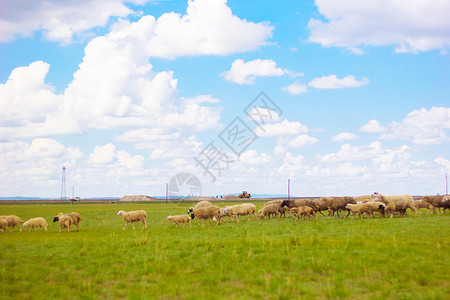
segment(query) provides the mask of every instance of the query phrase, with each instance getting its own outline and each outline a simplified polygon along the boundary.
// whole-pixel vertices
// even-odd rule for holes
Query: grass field
[[[248,222],[243,216],[240,223],[225,223],[219,226],[198,227],[195,219],[192,228],[175,228],[173,224],[165,221],[165,216],[185,213],[189,205],[171,204],[23,204],[0,204],[0,215],[16,214],[24,220],[42,215],[49,224],[48,232],[14,232],[0,235],[0,299],[115,299],[119,298],[142,299],[218,299],[222,298],[245,299],[289,299],[293,298],[342,299],[450,299],[450,214],[410,216],[404,218],[344,219],[331,219],[320,217],[318,221],[299,222],[294,227],[292,218]],[[141,224],[136,225],[136,233],[130,226],[123,232],[123,220],[115,214],[120,210],[145,209],[148,214],[149,229],[143,232]],[[82,216],[79,232],[58,233],[58,225],[51,220],[57,213],[78,211]]]

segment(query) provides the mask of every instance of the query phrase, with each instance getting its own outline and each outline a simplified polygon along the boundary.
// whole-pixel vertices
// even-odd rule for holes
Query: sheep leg
[[[128,222],[126,222],[124,227],[123,230],[124,232],[128,224]]]
[[[322,212],[321,210],[317,211],[321,214],[323,215],[321,216],[324,216],[325,218],[325,216]]]
[[[135,232],[135,228],[134,223],[131,223],[132,226]]]
[[[347,219],[350,213],[350,210],[347,210],[348,214],[347,213],[346,219]]]
[[[143,229],[147,229],[147,221],[146,223],[145,219],[142,221],[143,225]]]

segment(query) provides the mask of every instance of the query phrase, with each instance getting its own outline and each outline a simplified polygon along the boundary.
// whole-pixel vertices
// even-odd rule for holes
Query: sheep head
[[[59,216],[55,216],[53,220],[53,222],[55,222],[59,221]]]
[[[121,210],[117,213],[117,216],[122,215],[126,212]]]
[[[291,208],[293,204],[293,201],[289,200],[286,200],[281,203],[281,207],[288,206],[286,207]]]

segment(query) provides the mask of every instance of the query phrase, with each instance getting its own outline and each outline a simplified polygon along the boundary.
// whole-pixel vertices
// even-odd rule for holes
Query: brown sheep
[[[441,209],[439,208],[443,207],[444,209],[444,213],[446,208],[449,208],[448,204],[449,203],[444,201],[444,197],[449,196],[447,195],[438,195],[434,196],[424,196],[422,200],[429,203],[434,207],[438,209],[439,213],[441,213]]]
[[[350,212],[346,207],[347,204],[357,204],[357,203],[353,197],[323,197],[319,199],[320,206],[323,205],[323,206],[327,205],[328,207],[328,215],[331,219],[332,214],[333,216],[335,211],[336,213],[337,211],[338,218],[340,218],[340,211],[346,211],[348,212],[346,216],[347,219],[350,213]]]
[[[6,220],[2,218],[0,218],[0,228],[2,231],[2,233],[5,233],[6,232],[7,224],[8,224]]]
[[[436,213],[436,209],[433,205],[428,202],[421,200],[418,200],[414,201],[415,206],[418,210],[420,213],[420,209],[423,208],[427,209],[428,210],[427,213],[428,214],[430,210],[434,213]]]
[[[308,206],[301,206],[297,207],[291,208],[288,210],[293,214],[294,224],[296,224],[300,216],[301,218],[306,220],[306,217],[309,222],[309,220],[311,215],[313,215],[317,221],[317,216],[314,209]]]
[[[272,204],[270,205],[264,206],[259,210],[257,215],[257,219],[264,219],[265,216],[268,216],[269,220],[271,215],[274,215],[274,219],[275,218],[278,216],[279,212],[279,206],[276,204]]]
[[[315,212],[318,212],[322,214],[321,210],[327,210],[329,206],[325,206],[321,208],[319,205],[319,202],[314,200],[308,199],[300,199],[298,200],[287,200],[283,202],[281,206],[283,207],[285,206],[289,208],[291,208],[303,206],[308,206],[314,209]]]

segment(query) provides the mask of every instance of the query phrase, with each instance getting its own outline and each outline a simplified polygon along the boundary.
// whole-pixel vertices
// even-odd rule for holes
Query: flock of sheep
[[[283,216],[289,211],[293,216],[294,225],[299,218],[310,220],[311,215],[317,219],[317,213],[324,215],[321,211],[327,211],[330,218],[336,214],[339,219],[341,214],[347,212],[346,219],[351,213],[353,218],[357,213],[361,219],[365,213],[369,217],[374,217],[374,212],[378,212],[383,217],[388,213],[392,219],[395,215],[405,216],[407,209],[413,210],[416,216],[420,208],[425,208],[435,213],[437,208],[441,212],[442,207],[444,214],[446,209],[450,209],[450,195],[436,196],[424,196],[422,200],[415,200],[409,195],[396,195],[386,196],[375,192],[374,194],[356,197],[325,197],[315,200],[306,199],[296,200],[272,200],[265,203],[261,209],[256,212],[256,206],[251,203],[246,203],[223,207],[217,206],[208,201],[201,201],[187,211],[187,214],[171,216],[167,216],[166,220],[174,223],[177,228],[179,223],[191,226],[191,219],[198,218],[200,226],[202,220],[205,225],[208,219],[212,219],[218,226],[222,220],[227,221],[235,220],[239,223],[239,216],[249,216],[249,222],[255,214],[258,220],[271,217],[275,218]],[[48,225],[44,218],[40,217],[30,219],[24,222],[16,215],[0,216],[0,229],[4,234],[9,226],[12,232],[17,225],[21,232],[23,228],[46,230]],[[79,213],[74,212],[65,214],[61,213],[54,217],[53,222],[59,222],[60,232],[65,229],[70,232],[70,226],[76,226],[78,231],[81,218]],[[121,210],[116,215],[122,217],[125,223],[123,231],[130,222],[135,231],[134,223],[142,221],[143,229],[147,229],[147,213],[143,210],[126,212]]]

